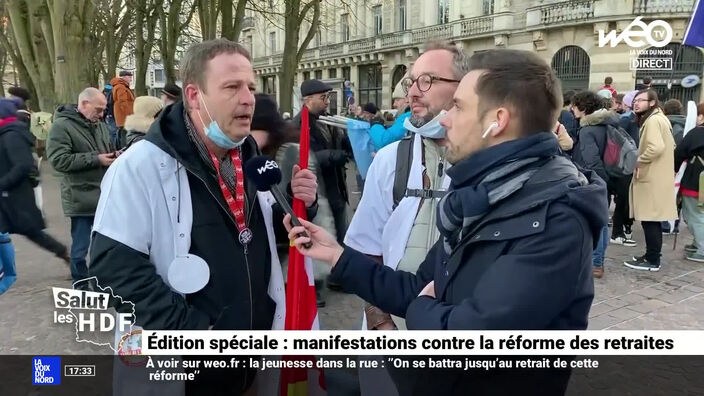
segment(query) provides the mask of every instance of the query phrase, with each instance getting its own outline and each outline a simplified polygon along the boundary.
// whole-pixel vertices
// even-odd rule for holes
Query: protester
[[[113,111],[115,122],[118,129],[118,139],[116,148],[120,149],[126,146],[126,132],[124,129],[124,124],[127,116],[133,113],[133,106],[135,97],[130,87],[133,75],[131,71],[124,70],[119,73],[119,77],[114,78],[109,82],[112,85]]]
[[[126,151],[106,173],[95,223],[91,251],[91,272],[102,285],[111,287],[114,293],[133,303],[136,324],[144,329],[257,330],[283,329],[285,299],[283,281],[275,245],[272,225],[284,214],[269,193],[257,192],[255,184],[243,175],[242,165],[259,154],[255,140],[249,135],[254,107],[255,76],[248,51],[240,44],[222,38],[193,44],[183,56],[180,69],[185,100],[166,107],[143,141]],[[257,369],[240,367],[231,369],[201,370],[193,381],[186,381],[186,394],[243,394],[252,386]],[[294,168],[290,192],[308,206],[310,219],[315,216],[316,184],[313,172]]]
[[[300,132],[284,121],[278,114],[278,106],[273,98],[265,94],[255,94],[256,103],[252,120],[251,133],[262,153],[276,160],[282,173],[282,179],[279,186],[284,192],[291,181],[293,165],[299,164],[299,157],[300,147],[298,143],[300,138]],[[315,219],[310,220],[331,233],[336,234],[334,217],[326,196],[324,181],[317,180],[317,203],[318,209]],[[325,307],[325,302],[321,295],[322,286],[329,271],[327,264],[318,260],[313,260],[317,303],[318,307]],[[289,243],[285,230],[275,224],[275,231],[277,231],[277,245],[279,245],[279,255],[283,268],[287,269]],[[314,154],[309,152],[308,169],[317,174],[321,171]],[[284,279],[286,279],[286,271],[284,271]]]
[[[619,124],[634,140],[637,146],[639,143],[640,138],[639,129],[640,129],[636,119],[636,114],[632,111],[633,104],[633,100],[638,91],[630,91],[623,96],[622,104],[623,112],[620,117]]]
[[[435,44],[426,49],[413,65],[407,78],[401,81],[411,102],[411,113],[404,123],[405,128],[413,132],[412,137],[387,146],[378,152],[367,174],[367,181],[364,193],[348,230],[344,244],[375,258],[390,268],[415,273],[422,259],[440,235],[434,224],[436,205],[448,187],[449,179],[445,177],[445,166],[444,149],[438,144],[446,135],[445,130],[439,123],[442,111],[451,109],[452,98],[459,81],[468,70],[467,57],[454,45]],[[394,318],[367,306],[366,313],[367,327],[383,329],[396,328],[405,329],[405,324],[399,316]],[[407,175],[397,171],[400,161],[406,161],[402,168],[407,170]]]
[[[35,201],[34,188],[38,183],[38,175],[33,155],[35,138],[29,131],[29,126],[25,123],[18,120],[16,116],[17,107],[14,101],[2,98],[0,102],[0,233],[20,234],[25,236],[37,245],[50,252],[62,260],[68,265],[70,262],[67,247],[48,234],[44,232],[45,224],[42,214]]]
[[[578,123],[575,118],[571,110],[572,102],[575,92],[570,90],[563,94],[563,107],[558,118],[558,122],[564,126],[570,136],[574,141],[577,137]]]
[[[615,100],[615,109],[613,109],[619,116],[624,113],[625,109],[623,105],[623,99],[625,95],[626,94],[620,93],[616,95]]]
[[[513,50],[489,50],[474,54],[470,60],[471,70],[457,87],[452,108],[442,122],[447,131],[448,160],[455,165],[447,171],[452,179],[452,190],[439,202],[437,224],[443,238],[435,244],[415,274],[405,271],[394,271],[348,246],[343,248],[323,229],[308,222],[289,230],[289,238],[303,254],[326,261],[332,265],[332,275],[343,287],[388,312],[405,317],[408,328],[417,330],[583,330],[587,328],[589,310],[594,294],[591,264],[592,252],[608,217],[605,183],[592,171],[581,172],[567,159],[560,155],[557,140],[551,135],[561,104],[560,83],[549,65],[532,52]],[[538,370],[532,375],[513,375],[508,372],[439,372],[435,370],[415,370],[392,373],[400,394],[564,394],[570,374]],[[306,249],[302,244],[312,240],[312,246]],[[310,237],[298,236],[305,229]],[[413,66],[421,64],[422,56]]]
[[[162,89],[161,99],[164,107],[170,105],[179,101],[181,101],[182,97],[182,91],[180,87],[175,84],[170,83],[165,85]]]
[[[378,118],[377,114],[379,110],[377,106],[373,103],[372,104],[371,102],[366,104],[362,107],[362,111],[361,118],[369,122],[373,120]],[[383,125],[383,120],[380,119],[380,120]]]
[[[134,113],[127,116],[124,126],[126,133],[126,147],[130,147],[131,145],[144,138],[151,125],[162,110],[164,106],[163,102],[158,98],[151,96],[140,96],[135,99],[134,106]]]
[[[702,202],[704,196],[700,196],[700,176],[704,169],[704,101],[697,106],[697,127],[689,131],[675,148],[675,171],[678,171],[682,163],[687,161],[687,165],[681,181],[679,190],[682,200],[682,210],[683,216],[692,233],[693,243],[685,246],[685,256],[687,260],[698,262],[704,262],[704,212]]]
[[[318,117],[326,113],[329,103],[329,95],[332,87],[316,79],[304,81],[301,85],[301,93],[303,97],[303,105],[309,109],[310,147],[315,154],[321,170],[318,176],[324,183],[327,197],[335,219],[335,228],[337,233],[338,241],[342,242],[351,217],[352,211],[349,205],[349,200],[346,182],[346,164],[352,157],[352,152],[349,140],[343,132],[319,122]],[[300,129],[301,123],[301,114],[299,113],[293,118],[292,123],[296,128]]]
[[[393,105],[397,112],[392,125],[388,127],[376,124],[371,126],[369,134],[375,150],[378,151],[384,147],[403,138],[408,133],[404,125],[405,121],[411,114],[406,95],[403,91],[402,83],[399,81],[392,95],[394,99]]]
[[[677,210],[673,191],[675,180],[672,164],[674,163],[674,140],[672,135],[670,122],[660,109],[657,93],[651,89],[646,89],[638,92],[633,102],[633,106],[640,128],[640,140],[638,156],[638,164],[634,174],[630,188],[630,209],[632,217],[641,222],[645,234],[646,252],[643,256],[634,257],[631,261],[623,262],[628,268],[651,271],[659,271],[661,265],[662,235],[662,221],[677,219]]]
[[[111,143],[108,129],[101,120],[106,104],[106,97],[95,88],[87,88],[79,94],[77,107],[69,105],[60,106],[56,112],[47,143],[48,160],[55,170],[61,173],[61,196],[64,215],[70,218],[71,226],[71,248],[70,255],[72,280],[76,282],[88,277],[88,270],[86,261],[90,240],[91,231],[100,193],[100,184],[107,167],[111,165],[117,156]],[[132,212],[126,210],[122,215]]]
[[[609,76],[604,79],[604,86],[603,86],[599,89],[601,90],[605,89],[609,91],[614,99],[615,99],[617,95],[617,91],[612,87],[613,79],[613,78]]]
[[[31,119],[31,113],[28,109],[27,103],[31,97],[30,91],[25,88],[18,86],[13,86],[8,89],[8,93],[10,96],[10,98],[16,101],[18,105],[17,116],[18,120],[29,124]]]
[[[652,77],[648,76],[647,76],[642,79],[642,83],[637,83],[635,87],[635,90],[639,91],[650,88],[652,83]]]
[[[680,144],[683,138],[686,119],[685,115],[683,115],[683,105],[678,99],[670,99],[663,104],[662,111],[667,117],[671,124],[674,141],[676,146]]]
[[[618,116],[613,112],[603,108],[603,101],[601,97],[590,91],[583,91],[575,95],[573,99],[573,113],[580,123],[580,128],[578,134],[578,141],[574,151],[573,158],[574,162],[582,168],[594,171],[608,186],[611,181],[602,158],[602,154],[606,148],[607,140],[607,130],[608,126],[618,127]],[[604,274],[604,261],[609,240],[607,224],[602,228],[597,247],[593,253],[592,261],[593,269],[593,277],[602,278]],[[609,197],[605,194],[601,199],[607,204]],[[627,246],[635,246],[635,242],[629,240]]]

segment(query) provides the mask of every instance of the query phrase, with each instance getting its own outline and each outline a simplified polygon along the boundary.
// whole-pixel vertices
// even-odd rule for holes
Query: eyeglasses
[[[329,92],[324,94],[320,95],[320,100],[325,101],[329,100],[330,96]]]
[[[459,80],[445,78],[431,75],[427,73],[423,73],[415,79],[408,77],[404,78],[401,82],[401,85],[404,92],[407,96],[413,84],[417,84],[418,88],[420,92],[427,92],[431,87],[434,81],[439,81],[455,83],[459,83]]]

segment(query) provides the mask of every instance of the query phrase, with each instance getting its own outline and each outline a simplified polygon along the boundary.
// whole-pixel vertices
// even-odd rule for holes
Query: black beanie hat
[[[255,94],[255,107],[251,125],[251,130],[264,130],[273,134],[278,134],[283,132],[284,126],[284,121],[278,111],[278,107],[276,101],[269,95],[259,93],[261,94]]]

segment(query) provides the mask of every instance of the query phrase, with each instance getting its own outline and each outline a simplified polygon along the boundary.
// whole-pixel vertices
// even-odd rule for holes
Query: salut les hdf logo
[[[32,365],[32,381],[33,385],[61,385],[61,357],[55,356],[38,356],[33,358]]]

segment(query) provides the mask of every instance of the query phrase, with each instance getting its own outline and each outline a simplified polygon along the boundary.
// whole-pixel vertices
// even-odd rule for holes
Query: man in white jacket
[[[257,192],[254,184],[245,179],[241,165],[259,153],[255,140],[249,134],[254,105],[254,75],[248,52],[241,45],[223,39],[194,44],[185,55],[180,69],[184,88],[184,100],[168,107],[152,125],[145,139],[135,144],[113,164],[104,179],[93,231],[90,272],[102,287],[110,286],[115,294],[134,303],[136,324],[146,329],[202,329],[257,330],[282,329],[285,315],[284,283],[277,255],[273,225],[284,215],[269,193]],[[257,370],[240,369],[204,371],[184,385],[188,394],[243,394],[251,387]],[[310,171],[294,168],[289,193],[305,202],[312,217],[316,208],[316,179]]]

